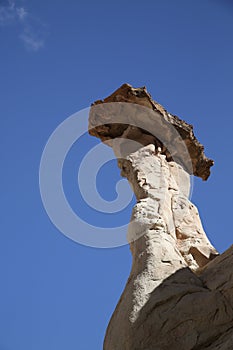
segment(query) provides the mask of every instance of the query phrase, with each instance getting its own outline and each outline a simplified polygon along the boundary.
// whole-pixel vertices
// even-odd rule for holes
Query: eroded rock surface
[[[124,84],[107,98],[97,101],[93,103],[89,121],[90,134],[94,136],[99,137],[102,141],[111,140],[117,137],[136,139],[144,145],[151,144],[162,147],[162,153],[166,155],[167,161],[172,159],[185,166],[188,173],[201,177],[204,181],[210,176],[210,167],[214,164],[213,160],[207,158],[204,154],[204,148],[195,137],[192,126],[176,116],[169,113],[158,103],[153,100],[145,87],[139,88],[134,88],[128,84]],[[177,144],[176,140],[179,136],[183,139],[192,164],[187,164],[187,154],[181,142]],[[130,106],[124,106],[127,102]],[[134,125],[138,127],[131,127]]]
[[[190,177],[183,162],[177,162],[171,154],[169,159],[168,151],[162,142],[149,133],[144,133],[143,129],[131,124],[136,114],[128,115],[127,123],[118,123],[112,128],[110,124],[92,128],[97,121],[96,109],[90,116],[91,134],[99,137],[112,147],[117,157],[122,176],[127,177],[137,198],[137,202],[133,209],[132,216],[128,231],[128,239],[133,258],[132,269],[123,293],[109,323],[104,342],[104,350],[199,350],[203,349],[214,350],[233,350],[233,247],[220,256],[208,239],[203,229],[197,209],[189,200],[190,184]],[[200,151],[197,161],[192,157],[192,163],[199,175],[208,175],[207,166],[208,161]],[[139,90],[126,85],[122,88],[137,92],[135,99],[141,98],[144,104],[152,103],[145,89]],[[111,120],[103,109],[98,118]],[[166,113],[160,105],[156,105],[161,114]],[[117,92],[109,97],[115,98],[120,94]],[[203,148],[196,139],[195,146]],[[187,137],[177,143],[187,142]],[[112,113],[112,107],[107,112]]]

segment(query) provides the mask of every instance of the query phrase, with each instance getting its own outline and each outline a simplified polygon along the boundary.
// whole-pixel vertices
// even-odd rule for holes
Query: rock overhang
[[[151,95],[147,92],[146,87],[134,88],[128,84],[124,84],[109,96],[102,100],[98,100],[93,103],[90,110],[89,121],[89,134],[99,138],[108,145],[112,146],[112,141],[116,139],[130,139],[144,146],[151,143],[161,150],[162,154],[165,154],[168,161],[173,160],[182,165],[188,173],[199,177],[206,181],[210,174],[210,168],[214,164],[213,160],[206,157],[204,153],[204,147],[196,138],[193,131],[193,126],[176,116],[166,111],[164,107],[152,99]]]

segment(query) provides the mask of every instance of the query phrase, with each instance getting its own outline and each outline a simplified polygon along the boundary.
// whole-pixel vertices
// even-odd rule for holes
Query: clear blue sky
[[[210,179],[206,182],[195,180],[192,200],[199,208],[205,229],[212,242],[221,253],[232,244],[232,152],[233,146],[232,129],[233,125],[232,108],[233,84],[233,6],[231,0],[209,0],[113,1],[42,1],[30,0],[14,1],[0,0],[0,27],[1,63],[0,67],[1,163],[1,224],[0,269],[1,282],[0,295],[0,350],[101,350],[106,326],[123,289],[130,270],[131,258],[128,246],[111,249],[98,249],[82,246],[68,239],[53,226],[42,205],[38,182],[39,163],[44,146],[53,130],[68,116],[85,107],[95,100],[106,96],[125,82],[138,86],[146,85],[152,96],[173,113],[178,115],[195,126],[196,135],[205,145],[207,155],[215,160]],[[120,177],[117,165],[113,161],[106,169],[102,168],[98,183],[100,193],[107,199],[114,199],[116,182]],[[77,159],[83,151],[74,147],[64,170],[64,181],[74,205],[74,194]],[[115,218],[99,214],[84,207],[82,214],[93,223],[103,223],[121,220],[125,223],[129,219],[131,207]],[[87,143],[94,144],[99,141],[87,136]]]

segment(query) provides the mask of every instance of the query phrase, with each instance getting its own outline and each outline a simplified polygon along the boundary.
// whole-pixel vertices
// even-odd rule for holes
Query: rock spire
[[[107,98],[95,102],[91,107],[89,121],[89,133],[99,138],[114,149],[122,175],[127,178],[135,194],[137,202],[133,209],[132,216],[127,235],[133,258],[132,268],[128,281],[108,326],[104,343],[104,350],[189,350],[214,349],[229,350],[233,348],[233,292],[233,275],[228,266],[233,263],[233,248],[220,256],[208,239],[202,227],[197,208],[189,199],[190,189],[190,174],[196,175],[207,181],[213,161],[204,156],[204,149],[194,135],[192,126],[168,112],[159,104],[153,100],[145,88],[134,88],[126,83]]]

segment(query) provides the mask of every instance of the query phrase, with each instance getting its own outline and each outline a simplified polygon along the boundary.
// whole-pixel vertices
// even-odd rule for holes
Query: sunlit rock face
[[[216,350],[233,350],[233,275],[231,271],[233,260],[233,247],[220,256],[209,241],[203,229],[197,209],[190,201],[190,173],[199,176],[206,180],[210,174],[209,170],[213,162],[204,156],[203,148],[196,139],[190,126],[186,123],[166,112],[163,107],[153,101],[145,88],[135,89],[126,83],[108,98],[93,105],[89,118],[90,132],[112,147],[117,157],[122,176],[127,178],[135,194],[137,202],[133,209],[127,236],[133,258],[132,269],[125,288],[108,325],[104,343],[104,350],[199,350],[203,349]],[[145,132],[138,120],[138,115],[134,108],[137,104],[145,106],[139,113],[141,119],[149,123],[162,115],[175,130],[176,142],[171,146],[170,133],[166,124],[163,141],[155,132]],[[119,114],[119,104],[115,109],[112,102],[123,102],[133,103],[134,107],[123,112],[124,118],[117,117],[117,123],[112,125],[111,115]],[[146,109],[151,109],[153,114],[148,116]],[[161,129],[161,118],[156,129]],[[100,105],[101,109],[94,109]]]
[[[206,181],[210,174],[210,168],[213,164],[213,160],[207,158],[204,154],[204,147],[196,138],[193,132],[193,127],[178,117],[169,113],[157,102],[153,100],[145,87],[139,88],[134,88],[128,84],[123,84],[121,87],[105,99],[94,102],[91,109],[89,121],[89,133],[94,136],[98,137],[103,141],[110,141],[116,138],[122,138],[135,140],[141,143],[142,145],[153,144],[157,147],[162,147],[162,154],[165,154],[168,161],[172,159],[183,165],[190,174],[194,174]]]

